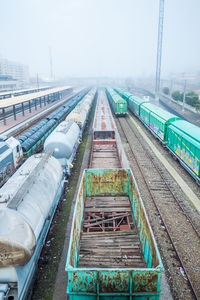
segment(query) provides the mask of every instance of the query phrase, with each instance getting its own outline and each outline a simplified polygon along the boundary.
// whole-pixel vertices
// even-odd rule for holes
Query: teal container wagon
[[[183,165],[195,179],[197,179],[200,184],[200,127],[194,125],[186,121],[182,120],[177,120],[171,124],[168,128],[168,137],[167,146],[173,154],[177,156]]]
[[[121,97],[127,101],[130,100],[128,99],[134,95],[130,93],[125,90],[117,88],[115,89],[114,89]]]
[[[95,300],[118,299],[123,300],[138,299],[142,300],[146,299],[159,299],[161,274],[163,270],[163,267],[158,249],[149,223],[145,209],[137,188],[136,182],[130,169],[86,169],[83,174],[79,190],[76,201],[66,265],[66,270],[68,277],[67,293],[70,300]]]
[[[136,96],[132,95],[133,96],[129,98],[128,108],[132,111],[131,112],[138,116],[140,115],[140,108],[143,103],[147,103],[146,101]]]
[[[127,113],[127,102],[117,93],[112,89],[111,88],[107,88],[106,91],[108,99],[111,105],[113,111],[116,116],[125,116]]]
[[[126,100],[127,100],[128,106],[128,107],[131,111],[133,113],[137,115],[138,117],[140,114],[140,108],[141,104],[146,103],[146,101],[145,100],[138,97],[122,89],[115,89],[120,95],[120,96]]]
[[[149,127],[152,132],[155,135],[163,142],[166,143],[167,141],[167,136],[168,132],[167,129],[170,124],[176,120],[180,120],[180,118],[168,112],[153,104],[149,103],[144,103],[140,105],[140,116],[141,120],[145,123],[145,125]]]

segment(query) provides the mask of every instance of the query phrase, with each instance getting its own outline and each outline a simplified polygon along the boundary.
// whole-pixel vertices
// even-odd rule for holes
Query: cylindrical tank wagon
[[[59,125],[51,134],[46,140],[44,144],[44,152],[46,152],[51,151],[53,156],[59,161],[63,169],[66,174],[70,175],[70,168],[73,167],[72,162],[76,152],[78,146],[80,142],[80,129],[78,125],[72,120],[68,120],[70,121],[64,121],[61,123]]]
[[[63,174],[62,169],[58,161],[48,153],[35,155],[29,158],[7,182],[0,190],[0,283],[0,295],[0,299],[15,299],[19,300],[26,299],[28,288],[33,278],[42,247],[63,189]]]
[[[96,88],[93,88],[78,104],[75,108],[66,118],[66,120],[73,120],[77,123],[81,130],[81,134],[82,133],[84,129],[90,112],[92,105],[96,92]]]

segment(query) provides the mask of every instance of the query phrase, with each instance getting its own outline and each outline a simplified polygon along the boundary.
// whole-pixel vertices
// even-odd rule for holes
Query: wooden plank
[[[104,203],[102,204],[110,203],[114,204],[119,203],[124,204],[122,203],[127,204],[131,205],[130,204],[129,200],[125,200],[117,199],[115,200],[109,199],[105,197],[106,198],[100,199],[94,199],[86,200],[86,204],[89,203],[93,203],[91,202],[99,204]]]
[[[111,236],[112,238],[115,237],[129,236],[137,234],[136,230],[134,228],[133,230],[119,231],[114,231],[116,232],[111,231],[107,232],[82,232],[81,234],[81,238],[90,237],[88,238],[95,237],[102,237]]]
[[[127,245],[131,245],[136,242],[138,242],[138,238],[136,237],[133,238],[128,240],[123,241],[125,240],[122,239],[118,240],[113,240],[113,238],[110,242],[108,238],[106,239],[102,239],[96,240],[98,239],[84,240],[80,242],[81,247],[85,242],[88,246],[89,244],[88,248],[90,245],[94,244],[97,245],[101,245],[101,244],[107,247],[111,246],[115,244],[120,245],[120,244]]]
[[[98,268],[108,268],[112,269],[113,268],[117,268],[117,265],[112,264],[112,266],[109,262],[109,264],[102,264],[104,263],[96,264],[89,264],[79,263],[78,266],[80,268],[86,268],[91,267],[96,268],[100,267]],[[122,268],[144,268],[146,267],[142,264],[137,263],[137,264],[128,265],[126,264],[119,266]]]
[[[100,202],[98,203],[94,201],[89,202],[91,203],[87,202],[85,205],[85,207],[102,207],[106,208],[107,207],[113,207],[113,209],[116,207],[121,207],[123,208],[130,207],[130,204],[128,203],[124,203],[126,202],[122,203],[118,202],[114,203],[105,202],[101,203]],[[115,212],[115,210],[112,211]]]
[[[113,249],[115,248],[107,250],[105,249],[95,249],[95,248],[91,250],[87,249],[83,249],[79,252],[82,254],[97,254],[102,256],[106,256],[109,257],[109,256],[114,257],[121,254],[122,255],[130,255],[138,254],[138,249]],[[112,251],[112,256],[110,252],[110,251]]]
[[[106,199],[105,198],[110,200],[111,201],[117,201],[118,199],[123,200],[129,200],[129,197],[127,196],[87,196],[86,199],[86,201],[91,199],[95,199],[99,201],[100,200]]]
[[[126,255],[122,256],[116,256],[111,258],[109,257],[105,257],[93,255],[89,255],[81,254],[79,255],[79,259],[84,259],[86,261],[92,259],[90,260],[97,261],[101,261],[101,260],[106,261],[117,260],[128,261],[132,262],[130,261],[141,261],[142,257],[141,255],[137,255],[127,256]]]
[[[107,207],[109,208],[85,208],[85,212],[113,212],[113,207],[111,208]],[[115,212],[124,212],[122,211],[127,212],[125,211],[130,212],[131,212],[131,208],[122,209],[121,207],[119,208],[115,208]]]
[[[130,245],[122,245],[117,244],[111,245],[105,247],[105,245],[98,245],[94,244],[91,249],[91,247],[87,246],[87,244],[81,246],[80,253],[84,252],[85,251],[89,253],[91,252],[91,253],[100,251],[104,252],[111,251],[119,251],[121,253],[122,250],[126,251],[130,250],[131,251],[129,252],[134,251],[134,252],[140,249],[139,246],[140,244],[136,242],[134,244]],[[114,254],[110,253],[111,256],[114,256],[112,255]]]
[[[128,216],[129,214],[130,213],[125,213],[123,214],[121,216],[121,213],[118,217],[117,215],[112,217],[113,218],[109,218],[98,221],[94,223],[86,224],[82,225],[86,228],[91,227],[107,223],[111,222],[111,221],[120,219]]]
[[[133,242],[138,241],[138,237],[136,236],[132,238],[127,240],[128,239],[123,240],[125,239],[113,239],[110,241],[109,242],[109,238],[103,239],[98,239],[98,240],[93,238],[89,240],[87,239],[85,239],[81,240],[80,244],[82,245],[83,243],[87,243],[89,245],[96,244],[100,243],[98,244],[104,243],[104,246],[106,246],[110,244],[111,245],[115,243],[123,243],[125,245],[131,243],[135,243]]]
[[[91,217],[91,216],[94,218],[86,219],[82,222],[85,223],[93,223],[97,221],[107,220],[108,221],[114,218],[114,219],[118,218],[122,217],[121,218],[126,216],[130,216],[130,213],[123,213],[111,214],[104,216],[106,215],[102,215],[101,217],[97,215],[93,214],[92,215],[91,213],[87,215]]]

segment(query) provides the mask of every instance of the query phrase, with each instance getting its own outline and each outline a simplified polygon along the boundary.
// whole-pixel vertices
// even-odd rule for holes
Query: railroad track
[[[145,189],[148,194],[148,199],[150,199],[155,211],[156,209],[157,220],[162,228],[166,231],[169,242],[175,253],[175,257],[178,261],[181,268],[181,272],[175,272],[176,274],[170,274],[173,282],[173,276],[180,276],[181,273],[186,280],[182,280],[183,285],[187,285],[183,290],[189,294],[184,299],[191,299],[200,297],[200,287],[199,283],[200,273],[200,238],[199,240],[200,235],[196,226],[193,222],[188,213],[181,204],[181,199],[178,198],[171,187],[169,181],[165,179],[164,171],[160,169],[150,153],[147,149],[139,136],[132,127],[128,118],[118,118],[117,123],[121,132],[122,132],[129,148],[129,157],[134,174],[139,185],[143,189]],[[178,264],[176,264],[170,268],[170,273],[177,269]],[[190,293],[188,293],[188,284],[190,287]]]

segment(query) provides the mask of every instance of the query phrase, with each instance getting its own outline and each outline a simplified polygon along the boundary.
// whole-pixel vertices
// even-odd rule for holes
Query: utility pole
[[[39,92],[39,81],[38,72],[37,74],[37,88]]]
[[[157,50],[157,58],[156,75],[155,92],[155,102],[159,102],[160,83],[160,81],[161,66],[162,50],[162,46],[163,30],[164,12],[164,0],[160,0],[159,9],[159,18],[158,33]]]
[[[49,48],[49,53],[50,67],[50,78],[53,79],[53,68],[52,57],[52,53],[50,45]]]
[[[187,81],[185,79],[184,82],[184,90],[183,99],[182,112],[186,111],[185,110],[185,105],[186,91],[186,85]]]
[[[173,84],[173,82],[174,84],[173,79],[171,79],[170,90],[170,97],[172,94]]]

